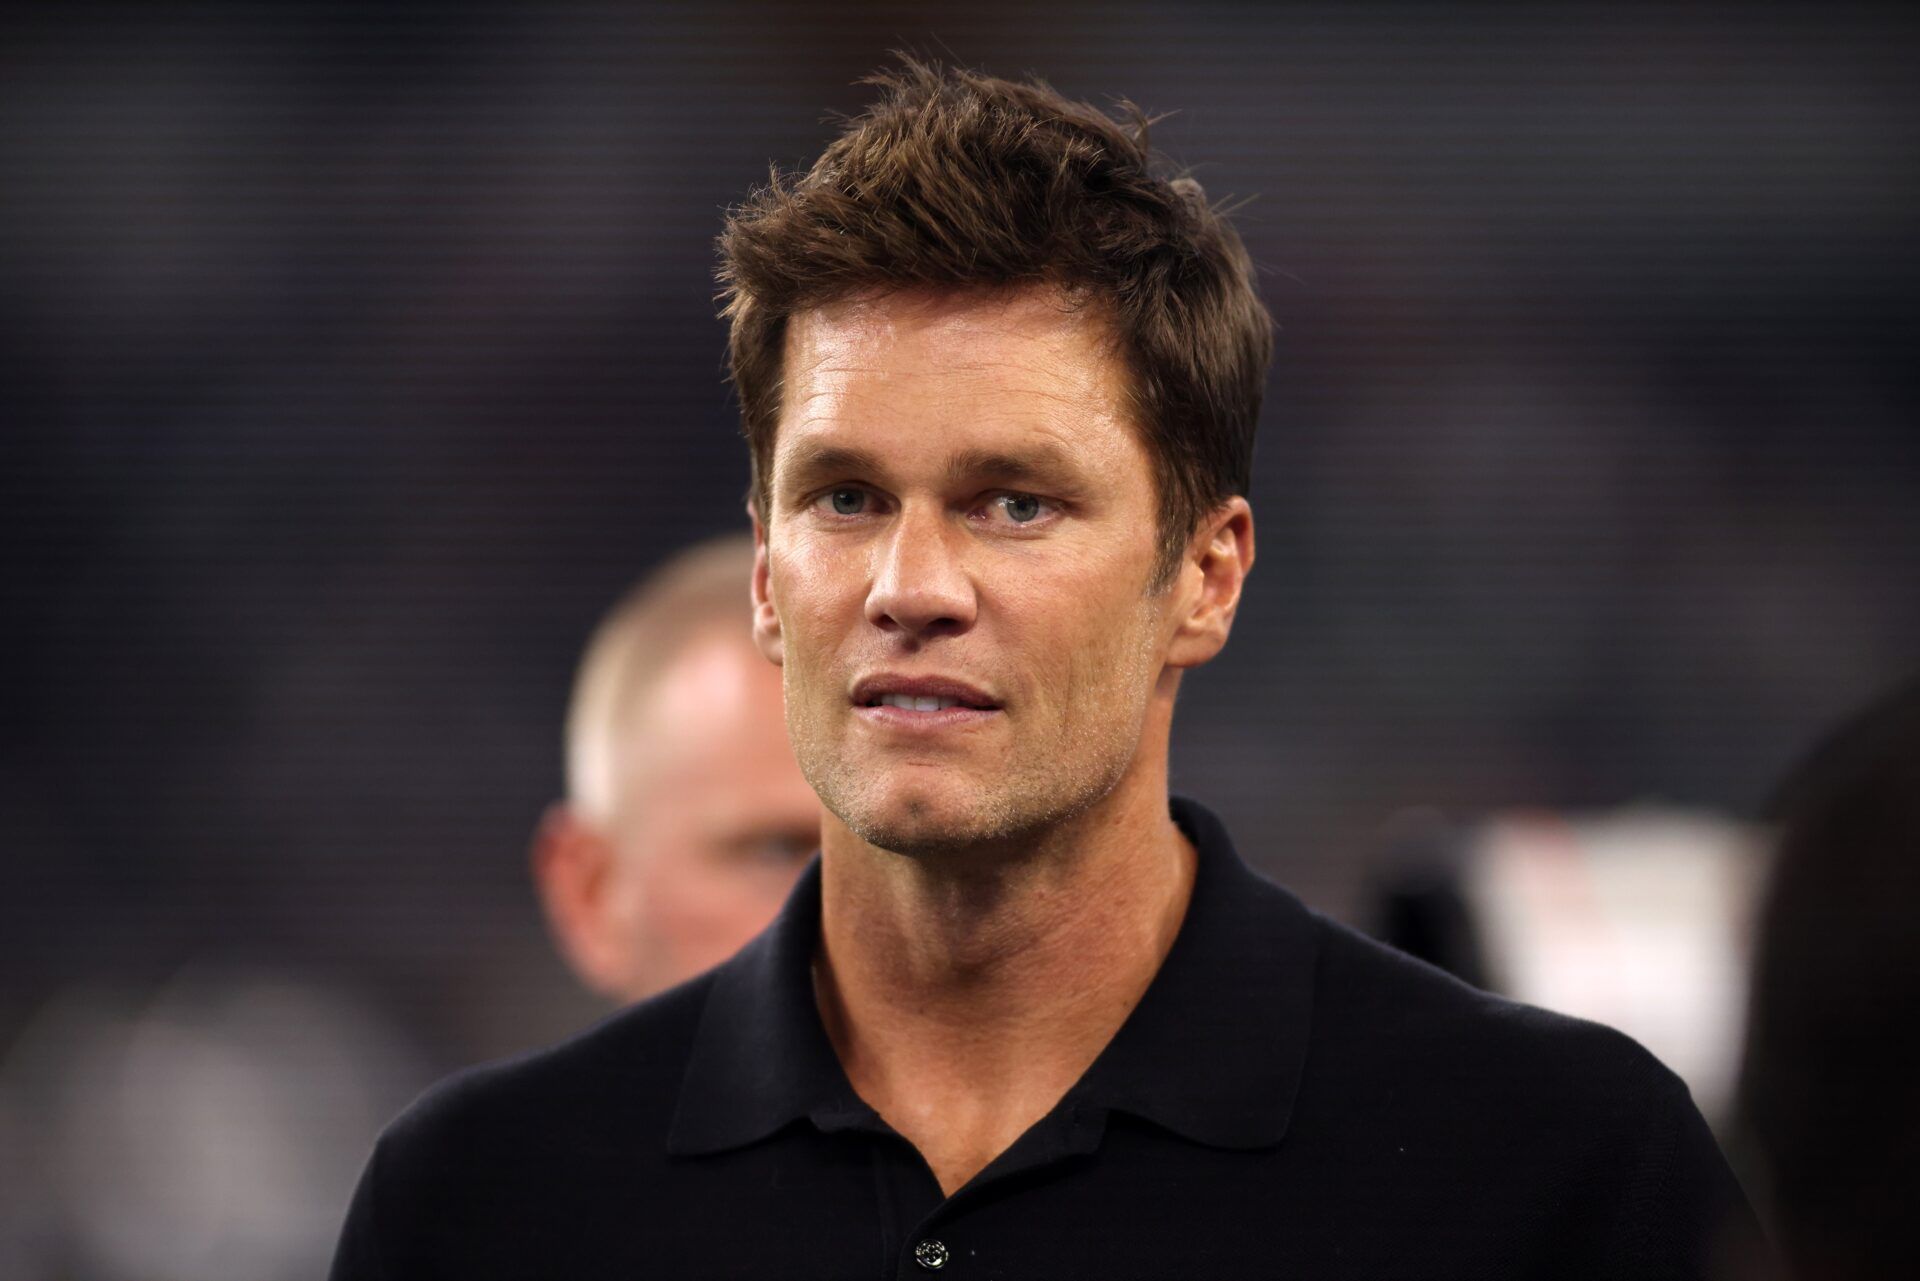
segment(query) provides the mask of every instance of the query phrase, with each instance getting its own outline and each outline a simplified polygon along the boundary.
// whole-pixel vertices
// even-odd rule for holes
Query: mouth
[[[941,677],[913,677],[883,674],[861,680],[853,690],[852,701],[863,719],[876,724],[905,728],[955,728],[989,719],[1003,710],[999,701],[986,692],[963,681]]]
[[[991,710],[986,708],[964,703],[956,698],[933,696],[918,696],[903,694],[885,694],[863,705],[871,707],[896,707],[902,710],[924,712],[938,711],[958,706],[971,707],[975,710]]]

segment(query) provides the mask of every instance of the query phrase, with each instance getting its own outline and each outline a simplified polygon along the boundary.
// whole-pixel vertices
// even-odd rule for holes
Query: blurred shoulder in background
[[[1758,920],[1747,1043],[1738,1095],[1736,1146],[1792,1277],[1837,1281],[1910,1275],[1920,1215],[1920,863],[1920,681],[1911,682],[1849,720],[1788,777],[1776,796],[1777,860]]]

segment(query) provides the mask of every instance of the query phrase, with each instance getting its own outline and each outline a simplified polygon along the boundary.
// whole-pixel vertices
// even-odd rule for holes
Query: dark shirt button
[[[937,1270],[945,1266],[949,1258],[948,1248],[939,1240],[928,1239],[919,1242],[914,1251],[915,1260],[921,1267],[930,1270]]]

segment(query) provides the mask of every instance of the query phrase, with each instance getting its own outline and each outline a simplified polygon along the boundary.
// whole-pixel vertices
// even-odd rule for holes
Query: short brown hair
[[[764,519],[781,394],[786,321],[799,312],[879,291],[1054,286],[1103,310],[1130,373],[1130,408],[1144,442],[1158,463],[1160,558],[1155,584],[1170,580],[1189,536],[1205,513],[1249,487],[1255,429],[1272,348],[1271,321],[1255,290],[1253,266],[1237,234],[1191,178],[1163,176],[1148,145],[1148,118],[1127,103],[1125,124],[1036,82],[1014,82],[903,57],[899,66],[867,78],[883,92],[802,175],[779,175],[732,213],[719,240],[725,318],[730,321],[730,363],[753,465],[752,500]]]

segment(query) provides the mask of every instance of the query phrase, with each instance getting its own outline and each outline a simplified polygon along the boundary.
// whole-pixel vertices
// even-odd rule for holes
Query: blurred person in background
[[[1920,1234],[1920,681],[1915,681],[1849,720],[1790,775],[1777,794],[1778,855],[1760,918],[1747,1043],[1738,1097],[1740,1151],[1789,1273],[1797,1281],[1857,1281],[1913,1275],[1916,1239]]]
[[[532,842],[533,877],[559,950],[582,984],[617,1002],[639,1000],[726,960],[771,921],[819,841],[819,801],[797,767],[786,737],[780,677],[752,644],[748,591],[754,553],[751,535],[743,533],[700,543],[671,558],[630,591],[597,625],[578,667],[566,724],[566,798],[549,807]]]

